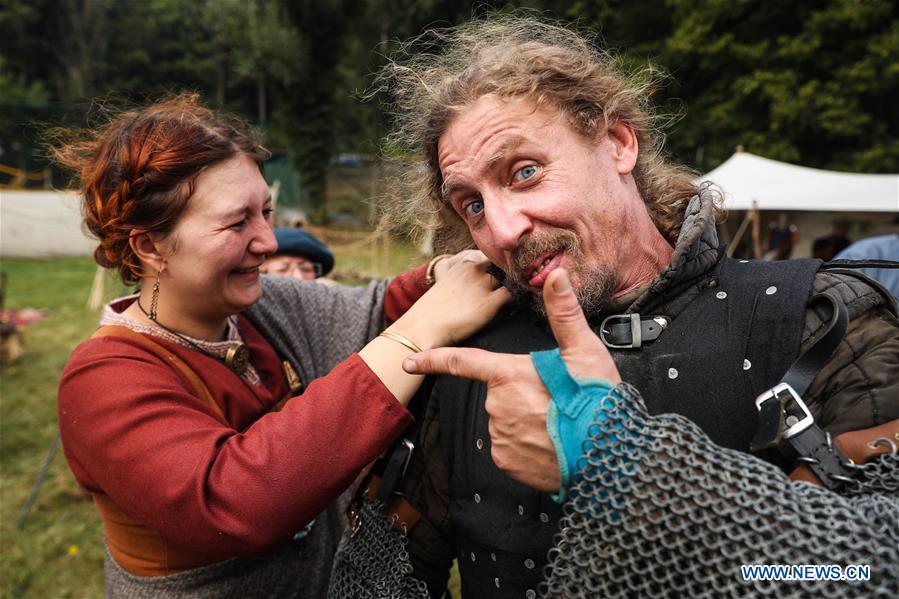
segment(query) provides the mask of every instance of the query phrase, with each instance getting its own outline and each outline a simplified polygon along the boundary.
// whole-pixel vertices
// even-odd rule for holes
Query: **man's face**
[[[632,281],[639,234],[649,217],[630,174],[636,161],[636,140],[630,127],[615,125],[610,132],[589,140],[575,131],[560,111],[551,106],[540,107],[526,99],[504,99],[485,95],[452,120],[438,141],[438,162],[444,182],[444,197],[465,222],[475,243],[517,285],[538,294],[550,271],[565,266],[585,310],[598,311],[614,294],[626,292]]]
[[[314,280],[321,275],[321,264],[314,263],[304,257],[281,254],[266,259],[260,269],[265,274],[280,276],[290,276],[302,280]]]

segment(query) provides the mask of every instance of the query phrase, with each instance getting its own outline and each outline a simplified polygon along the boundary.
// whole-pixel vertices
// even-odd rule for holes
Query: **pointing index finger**
[[[410,356],[403,361],[403,369],[409,374],[445,374],[488,382],[491,373],[497,364],[498,356],[487,351],[473,348],[454,348],[446,347],[429,350]]]

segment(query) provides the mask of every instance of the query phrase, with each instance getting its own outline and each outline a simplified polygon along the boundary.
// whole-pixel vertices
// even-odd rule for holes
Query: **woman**
[[[107,541],[107,594],[111,596],[317,596],[323,594],[339,525],[333,508],[322,513],[411,420],[404,407],[422,379],[402,371],[402,359],[416,351],[448,344],[477,330],[508,298],[486,271],[484,260],[470,255],[437,263],[437,283],[427,291],[423,267],[401,276],[386,286],[343,290],[277,278],[266,282],[266,298],[251,311],[255,322],[270,331],[271,342],[242,313],[263,296],[258,266],[277,248],[272,230],[272,199],[259,170],[268,153],[246,133],[198,104],[194,96],[182,96],[118,117],[83,141],[57,146],[54,157],[80,174],[85,224],[101,242],[94,255],[101,266],[118,268],[125,283],[140,282],[139,294],[109,304],[96,335],[73,351],[59,386],[59,422],[67,459],[79,483],[91,492],[102,517]],[[399,318],[377,337],[383,311]]]

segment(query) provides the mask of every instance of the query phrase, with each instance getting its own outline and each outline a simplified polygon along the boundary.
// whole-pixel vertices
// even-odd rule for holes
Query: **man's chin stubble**
[[[616,288],[615,276],[607,272],[593,272],[586,276],[578,276],[579,284],[575,286],[575,294],[585,314],[589,318],[600,315],[608,305]],[[513,301],[517,304],[527,306],[540,316],[546,318],[546,308],[541,291],[534,291],[507,278],[502,283],[513,296]]]

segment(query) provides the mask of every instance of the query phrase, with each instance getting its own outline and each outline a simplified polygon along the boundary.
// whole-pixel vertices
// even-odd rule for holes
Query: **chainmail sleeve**
[[[584,448],[579,482],[571,488],[554,549],[550,550],[543,595],[550,597],[723,597],[758,596],[899,597],[899,459],[893,452],[859,468],[858,482],[841,495],[805,482],[792,483],[779,469],[747,454],[715,446],[695,424],[679,415],[649,416],[637,389],[622,383],[602,400]],[[870,565],[870,580],[745,580],[742,565]]]

